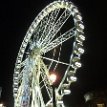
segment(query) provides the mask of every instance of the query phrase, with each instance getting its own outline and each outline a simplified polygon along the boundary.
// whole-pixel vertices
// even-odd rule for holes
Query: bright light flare
[[[0,104],[0,107],[3,107],[3,104]]]
[[[57,77],[56,74],[51,74],[50,73],[49,78],[52,84],[56,81]]]

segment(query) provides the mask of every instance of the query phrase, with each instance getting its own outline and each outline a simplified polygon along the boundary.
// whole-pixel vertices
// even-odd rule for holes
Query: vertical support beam
[[[56,86],[52,85],[53,97],[53,107],[57,107],[56,104],[56,96],[55,87]]]
[[[1,97],[2,87],[0,87],[0,99]]]

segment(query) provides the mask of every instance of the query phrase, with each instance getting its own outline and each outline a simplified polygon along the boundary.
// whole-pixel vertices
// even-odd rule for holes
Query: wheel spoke
[[[52,40],[56,35],[64,24],[70,16],[71,15],[69,11],[67,10],[65,10],[59,18],[54,25],[50,30],[43,41],[40,43],[41,47],[44,47],[45,45],[48,41],[52,41]]]
[[[40,41],[42,42],[45,38],[47,34],[48,35],[49,30],[50,32],[50,28],[51,30],[56,21],[56,19],[58,16],[60,9],[59,9],[57,10],[56,10],[51,13],[50,14],[49,18],[46,19],[49,19],[45,21],[47,21],[46,25],[44,25],[45,27],[39,40]]]
[[[38,93],[37,93],[38,95],[36,97],[38,100],[39,107],[42,106],[42,107],[45,107],[45,104],[44,104],[43,97],[42,97],[42,93],[41,94],[40,87],[38,88]],[[35,92],[37,92],[37,89],[35,88]],[[37,97],[38,96],[38,97]],[[36,106],[35,107],[36,107]]]
[[[33,34],[34,38],[33,36],[34,41],[35,39],[37,43],[38,41],[38,46],[41,41],[41,39],[40,35],[42,35],[42,31],[43,32],[45,28],[45,24],[46,26],[49,19],[49,15],[45,18],[43,18],[45,19],[40,22],[35,30],[35,32]]]
[[[55,60],[50,58],[45,57],[41,57],[46,60],[55,62],[61,64],[69,66],[73,66],[72,65],[67,63]]]
[[[41,75],[43,80],[45,77],[44,84],[50,98],[52,97],[51,92],[51,88],[48,87],[50,87],[50,83],[48,77],[48,75],[49,71],[43,61],[41,59]]]
[[[42,49],[44,53],[46,53],[55,48],[64,42],[71,38],[75,36],[74,33],[74,28],[73,28],[69,30],[60,36],[56,39],[54,40],[49,44],[48,44]]]
[[[20,67],[24,67],[26,64],[28,60],[28,58],[27,58],[23,61],[22,61],[20,65],[22,66]]]
[[[23,76],[23,69],[18,76],[18,81],[20,82],[22,80]]]
[[[52,98],[46,103],[46,107],[48,107],[49,104],[52,103]]]
[[[49,89],[47,85],[46,81],[44,81],[44,84],[47,92],[50,99],[52,98],[52,96],[50,92],[52,91],[50,90]],[[42,74],[41,77],[42,75],[42,80],[44,78]]]
[[[61,52],[62,48],[62,43],[59,50],[59,53],[57,61],[61,60],[60,59]],[[58,65],[58,64],[57,62],[54,68],[54,72],[55,71]]]
[[[56,49],[54,49],[53,55],[52,59],[54,59],[56,51]],[[53,63],[53,61],[51,61],[51,63],[49,65],[48,69],[49,71]]]

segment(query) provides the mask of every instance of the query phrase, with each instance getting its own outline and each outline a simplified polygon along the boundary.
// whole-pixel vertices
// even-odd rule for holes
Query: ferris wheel
[[[77,8],[72,2],[65,0],[60,0],[52,2],[48,5],[39,13],[30,26],[25,36],[19,51],[15,65],[14,73],[13,78],[13,85],[14,103],[14,107],[52,107],[52,86],[51,88],[52,83],[49,77],[51,73],[54,73],[58,75],[58,79],[56,83],[56,99],[57,107],[65,107],[62,99],[64,95],[69,94],[70,94],[70,90],[69,88],[71,83],[77,80],[75,76],[77,69],[81,67],[80,59],[82,54],[84,53],[83,45],[83,41],[85,40],[83,29],[84,31],[84,26],[83,24],[81,15]]]

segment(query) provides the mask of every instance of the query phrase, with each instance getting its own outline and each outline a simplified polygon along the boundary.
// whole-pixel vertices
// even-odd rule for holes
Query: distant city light
[[[97,107],[105,107],[104,104],[97,104]]]

